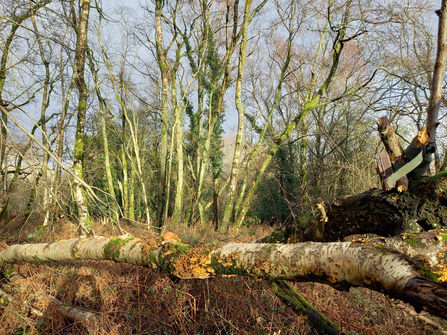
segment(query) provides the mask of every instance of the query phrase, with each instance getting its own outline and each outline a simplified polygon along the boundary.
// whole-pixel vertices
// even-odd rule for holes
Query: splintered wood
[[[420,148],[420,147],[427,146],[429,142],[430,138],[430,134],[427,127],[424,127],[423,129],[419,131],[417,135],[412,141],[413,144]]]

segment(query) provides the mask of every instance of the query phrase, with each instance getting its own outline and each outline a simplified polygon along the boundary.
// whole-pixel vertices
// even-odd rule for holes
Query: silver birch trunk
[[[126,122],[123,116],[122,126],[123,128],[121,139],[121,146],[120,150],[121,156],[122,171],[123,175],[123,181],[120,188],[122,199],[123,213],[125,217],[128,217],[129,207],[129,190],[128,165],[126,153],[126,137],[127,137],[125,133],[124,128]]]
[[[64,74],[64,70],[62,62],[63,56],[63,52],[64,48],[62,45],[60,56],[61,61],[60,64],[61,91],[61,99],[62,97],[61,108],[62,112],[57,124],[56,147],[55,154],[59,160],[62,160],[63,148],[64,137],[65,129],[65,121],[67,113],[70,103],[71,94],[75,85],[76,68],[73,69],[72,77],[67,92],[65,92]],[[61,182],[62,167],[59,163],[55,162],[55,166],[54,189],[54,193],[57,194],[57,190]],[[54,199],[53,206],[53,210],[55,210],[57,205],[56,199]],[[65,39],[67,29],[65,32],[63,42]]]
[[[86,198],[83,187],[79,179],[83,179],[83,159],[84,137],[84,133],[86,117],[87,97],[88,91],[84,76],[85,62],[85,57],[87,45],[88,22],[90,6],[90,0],[83,0],[79,21],[79,25],[76,32],[77,36],[76,59],[75,63],[76,71],[76,75],[75,82],[78,90],[79,98],[77,117],[77,122],[74,149],[74,162],[73,167],[75,175],[79,177],[74,179],[74,195],[78,210],[78,218],[81,231],[85,234],[92,235],[92,223],[89,216]]]
[[[127,217],[132,220],[135,220],[135,181],[137,178],[137,172],[133,167],[131,171],[131,176],[129,185],[129,189],[128,196],[129,196],[128,203],[129,204],[128,211],[128,215]]]
[[[231,170],[230,175],[229,188],[227,198],[226,197],[224,212],[221,224],[221,230],[225,230],[230,223],[230,220],[233,209],[236,188],[240,168],[242,151],[242,144],[245,126],[245,107],[242,101],[242,83],[244,74],[246,59],[246,50],[248,35],[248,30],[250,11],[252,1],[246,1],[245,6],[244,17],[242,27],[242,33],[239,57],[238,74],[236,84],[235,102],[238,113],[238,126]]]
[[[156,42],[157,59],[160,69],[162,82],[161,93],[161,127],[160,150],[159,164],[160,168],[159,175],[159,186],[158,195],[159,199],[158,206],[158,226],[162,226],[165,213],[166,199],[168,192],[166,189],[168,146],[168,127],[167,127],[169,118],[168,107],[169,71],[165,52],[163,48],[163,35],[161,18],[162,14],[163,0],[156,0],[155,6]]]
[[[46,111],[48,106],[49,100],[50,70],[50,65],[46,58],[40,34],[39,33],[34,14],[34,10],[32,5],[30,2],[30,12],[34,30],[39,48],[40,56],[45,68],[45,80],[42,94],[41,113],[39,124],[42,134],[42,144],[49,149],[50,145],[46,132]],[[42,200],[42,210],[44,214],[44,217],[41,229],[44,229],[48,224],[50,220],[50,207],[49,205],[52,201],[53,192],[51,186],[52,178],[48,178],[48,168],[49,156],[47,152],[44,152],[41,170],[42,179],[44,184]],[[36,183],[35,187],[37,187]]]
[[[101,237],[85,238],[48,243],[13,245],[0,252],[0,264],[24,261],[54,261],[87,259],[100,260],[110,260],[149,267],[158,272],[169,273],[181,279],[202,279],[220,275],[244,275],[267,280],[311,281],[324,283],[340,290],[347,290],[351,287],[366,287],[410,303],[418,310],[425,309],[434,315],[447,319],[447,286],[421,276],[421,269],[408,261],[421,262],[424,266],[423,274],[440,274],[439,281],[447,281],[447,241],[444,232],[429,232],[415,236],[417,243],[408,243],[401,237],[376,239],[362,243],[354,242],[342,242],[326,243],[310,242],[293,244],[245,243],[227,243],[219,246],[209,245],[194,247],[182,243],[176,238],[160,243],[124,237],[105,238]]]
[[[183,208],[183,182],[184,178],[183,169],[184,164],[183,153],[183,128],[182,108],[178,105],[176,96],[175,87],[173,87],[172,94],[172,98],[176,107],[175,110],[176,119],[174,127],[176,136],[175,137],[176,144],[177,162],[177,178],[176,193],[175,197],[174,206],[173,220],[175,225],[178,225],[181,219]]]

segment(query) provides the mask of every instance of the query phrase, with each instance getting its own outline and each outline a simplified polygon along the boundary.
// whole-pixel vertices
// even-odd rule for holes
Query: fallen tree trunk
[[[94,314],[84,310],[66,305],[62,302],[55,298],[49,295],[44,294],[42,298],[49,301],[52,305],[53,304],[60,313],[69,320],[74,321],[78,321],[86,323],[87,326],[90,326],[91,330],[96,330],[105,331],[104,325],[103,327],[97,318]],[[7,270],[2,273],[5,277],[10,282],[19,286],[21,281],[26,280],[18,273],[16,269],[12,268]],[[30,306],[29,308],[33,314],[41,317],[45,315],[34,307]],[[0,295],[2,295],[2,292],[0,289]],[[9,296],[10,300],[14,298]]]
[[[394,236],[406,231],[415,232],[437,228],[447,227],[447,173],[443,172],[433,177],[427,177],[411,187],[409,192],[386,191],[379,189],[372,189],[354,196],[346,196],[331,203],[325,202],[319,204],[322,208],[306,222],[288,226],[281,232],[277,232],[270,237],[262,240],[264,242],[283,242],[324,241],[328,242],[341,240],[348,235],[373,233],[382,236]]]
[[[340,290],[347,290],[353,286],[370,288],[409,303],[419,311],[424,309],[434,315],[447,319],[447,287],[433,280],[437,275],[442,276],[446,275],[447,234],[443,231],[439,233],[434,232],[427,235],[411,235],[411,242],[407,241],[409,236],[360,242],[347,242],[325,243],[310,242],[284,245],[280,244],[236,243],[191,246],[180,242],[175,238],[162,244],[154,240],[146,241],[123,237],[108,238],[98,237],[71,240],[49,243],[14,245],[0,252],[0,263],[24,261],[35,261],[39,262],[86,259],[109,260],[134,264],[149,267],[160,273],[168,273],[182,279],[203,278],[219,275],[244,275],[271,280],[310,281],[324,283]],[[436,275],[430,279],[422,275]],[[423,268],[417,267],[419,263],[423,264]]]

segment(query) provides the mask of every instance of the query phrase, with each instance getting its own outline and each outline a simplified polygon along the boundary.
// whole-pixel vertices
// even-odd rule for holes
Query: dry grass
[[[154,273],[148,269],[127,264],[118,264],[108,261],[86,261],[74,262],[63,262],[39,264],[23,264],[16,267],[25,279],[14,284],[2,283],[3,289],[23,304],[30,304],[44,312],[45,317],[36,317],[29,314],[19,305],[8,304],[3,301],[0,305],[0,334],[89,334],[85,324],[68,322],[45,299],[45,295],[50,295],[71,306],[85,309],[96,314],[110,334],[308,334],[315,334],[303,318],[299,317],[281,303],[272,292],[266,282],[243,277],[214,278],[209,280],[177,280]],[[364,289],[353,289],[349,292],[339,292],[325,285],[308,283],[298,283],[294,286],[306,299],[324,314],[343,328],[345,334],[436,334],[440,332],[409,317],[399,309],[393,308],[384,295]],[[239,232],[231,231],[227,234],[218,234],[208,227],[197,227],[175,230],[183,240],[200,240],[251,241],[268,233],[272,228],[266,226],[246,228]],[[55,228],[47,231],[45,237],[38,240],[46,241],[75,237],[76,228],[68,223],[60,222]],[[31,225],[11,238],[2,237],[8,244],[22,242],[33,229]],[[126,230],[136,236],[144,238],[153,237],[152,233],[141,227],[125,226]],[[115,233],[110,225],[97,223],[96,230],[98,234],[109,235]]]

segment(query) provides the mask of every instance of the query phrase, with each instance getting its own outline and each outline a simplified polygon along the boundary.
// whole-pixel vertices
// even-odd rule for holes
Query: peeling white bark
[[[324,243],[308,242],[299,244],[286,245],[229,243],[213,252],[210,256],[217,255],[222,258],[227,258],[237,253],[238,257],[234,260],[236,266],[244,269],[250,274],[261,277],[266,276],[272,279],[307,280],[312,275],[327,277],[330,283],[346,282],[353,286],[365,286],[382,284],[386,291],[402,290],[410,278],[414,277],[414,271],[408,262],[404,260],[401,256],[378,249],[370,248],[355,247],[349,242]]]
[[[154,241],[143,241],[126,237],[116,237],[112,238],[96,237],[49,243],[14,245],[0,252],[0,266],[5,262],[30,261],[53,261],[87,259],[100,260],[111,260],[149,267],[159,272],[170,273],[182,279],[200,279],[218,275],[236,274],[271,280],[311,281],[325,283],[339,289],[346,290],[353,286],[366,287],[403,300],[410,303],[419,310],[426,308],[432,314],[447,318],[447,287],[443,285],[421,276],[423,271],[441,273],[446,269],[446,241],[438,239],[429,239],[430,233],[424,241],[425,248],[415,244],[409,244],[400,237],[374,240],[367,243],[349,242],[340,242],[326,243],[310,242],[295,244],[228,243],[220,246],[213,245],[192,247],[172,240],[165,241],[163,245]],[[426,247],[436,267],[431,270],[430,265],[423,256]],[[425,268],[422,272],[417,264],[422,262]]]
[[[379,248],[356,246],[349,242],[324,243],[309,242],[289,245],[273,244],[229,243],[215,249],[208,255],[209,259],[215,258],[227,261],[224,266],[230,269],[234,267],[239,269],[245,274],[262,278],[301,281],[309,280],[311,276],[321,277],[321,281],[329,284],[354,286],[383,287],[385,291],[402,291],[409,279],[415,276],[415,269],[401,256]],[[0,262],[31,261],[53,261],[87,259],[101,260],[113,258],[105,253],[105,247],[112,239],[101,237],[71,240],[49,243],[14,245],[0,252]],[[153,267],[148,260],[150,254],[158,259],[163,253],[162,248],[155,248],[149,249],[143,241],[136,239],[124,242],[113,257],[114,261]]]

